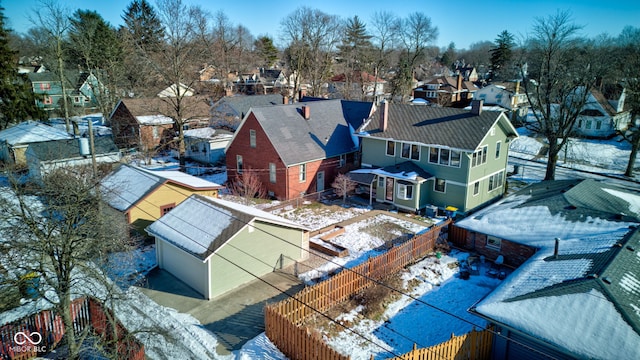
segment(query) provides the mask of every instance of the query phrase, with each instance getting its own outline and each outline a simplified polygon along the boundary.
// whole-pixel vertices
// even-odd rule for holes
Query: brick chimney
[[[462,84],[463,78],[461,74],[458,74],[457,77],[457,91],[461,91],[462,89]]]
[[[480,115],[482,112],[483,102],[485,101],[481,100],[472,100],[471,103],[471,113],[476,115]]]
[[[384,100],[380,102],[380,122],[379,127],[380,131],[386,131],[388,123],[388,117],[389,105],[387,101]]]
[[[299,90],[298,101],[302,101],[302,98],[306,96],[306,91],[305,89],[301,89]]]
[[[287,105],[289,101],[288,96],[283,96],[283,104],[286,105]]]
[[[310,106],[306,105],[303,105],[302,108],[302,113],[305,120],[309,120],[310,118]]]

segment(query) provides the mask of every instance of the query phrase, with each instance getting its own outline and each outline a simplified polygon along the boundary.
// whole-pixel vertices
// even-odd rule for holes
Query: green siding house
[[[88,73],[68,72],[65,75],[66,82],[65,90],[69,108],[81,109],[83,113],[97,109],[98,100],[97,97],[102,95],[107,90],[93,74]],[[36,98],[36,105],[41,108],[47,111],[55,111],[63,108],[63,90],[59,76],[52,72],[45,72],[41,73],[29,73],[28,77],[32,87],[32,90]]]
[[[465,213],[501,197],[504,192],[509,142],[519,135],[506,116],[501,112],[482,111],[481,101],[475,101],[470,111],[460,109],[432,107],[406,104],[391,104],[383,102],[374,114],[356,134],[361,140],[362,168],[351,173],[352,178],[364,186],[368,186],[371,200],[393,204],[400,209],[417,212],[425,210],[429,212],[446,209]]]
[[[215,298],[269,272],[291,265],[296,261],[306,259],[309,251],[309,236],[306,228],[291,221],[255,208],[207,196],[192,195],[148,227],[147,232],[156,238],[156,259],[159,267],[169,272],[201,294],[207,299]]]

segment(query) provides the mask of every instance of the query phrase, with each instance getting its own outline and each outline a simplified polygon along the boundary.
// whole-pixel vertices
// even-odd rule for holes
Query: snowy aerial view
[[[640,40],[638,1],[562,3],[546,0],[513,4],[491,1],[463,6],[491,16],[462,25],[450,3],[359,1],[289,2],[283,8],[268,2],[214,2],[199,0],[115,0],[107,2],[24,0],[0,4],[0,359],[382,360],[387,359],[640,359]]]

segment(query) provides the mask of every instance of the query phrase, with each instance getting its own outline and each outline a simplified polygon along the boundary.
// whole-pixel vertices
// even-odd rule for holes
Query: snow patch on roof
[[[606,192],[623,200],[629,203],[629,210],[635,214],[640,214],[640,196],[628,192],[624,192],[613,189],[607,188],[601,188]]]
[[[592,290],[590,292],[527,299],[513,302],[489,303],[484,303],[478,306],[476,310],[499,321],[507,322],[512,326],[534,336],[549,342],[558,344],[583,357],[588,358],[633,359],[637,358],[640,336],[622,318],[611,302],[600,291]],[[563,309],[554,313],[548,309]],[[598,336],[585,336],[585,334],[593,334]]]
[[[142,116],[136,116],[137,121],[141,124],[144,125],[158,125],[173,124],[174,122],[172,118],[162,115],[146,115]]]

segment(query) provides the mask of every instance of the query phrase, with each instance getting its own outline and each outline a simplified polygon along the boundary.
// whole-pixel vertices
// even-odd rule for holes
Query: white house
[[[156,257],[158,266],[172,274],[208,299],[214,298],[274,270],[283,268],[308,257],[309,243],[308,231],[305,227],[283,218],[251,207],[215,198],[198,195],[192,195],[148,227],[147,232],[156,238]]]
[[[609,100],[598,90],[592,89],[584,106],[574,126],[574,130],[577,135],[604,138],[614,135],[618,131],[625,130],[630,123],[631,117],[630,111],[626,110],[624,105],[626,94],[624,89],[618,99],[614,100]]]
[[[234,135],[229,131],[207,127],[207,128],[192,129],[184,131],[184,137],[186,150],[185,155],[186,157],[204,164],[215,164],[225,157],[224,150]]]
[[[511,114],[510,118],[513,120],[524,120],[526,117],[528,109],[528,102],[526,94],[520,92],[520,82],[515,83],[493,84],[484,87],[476,91],[473,95],[473,100],[483,100],[486,107],[497,106]]]

